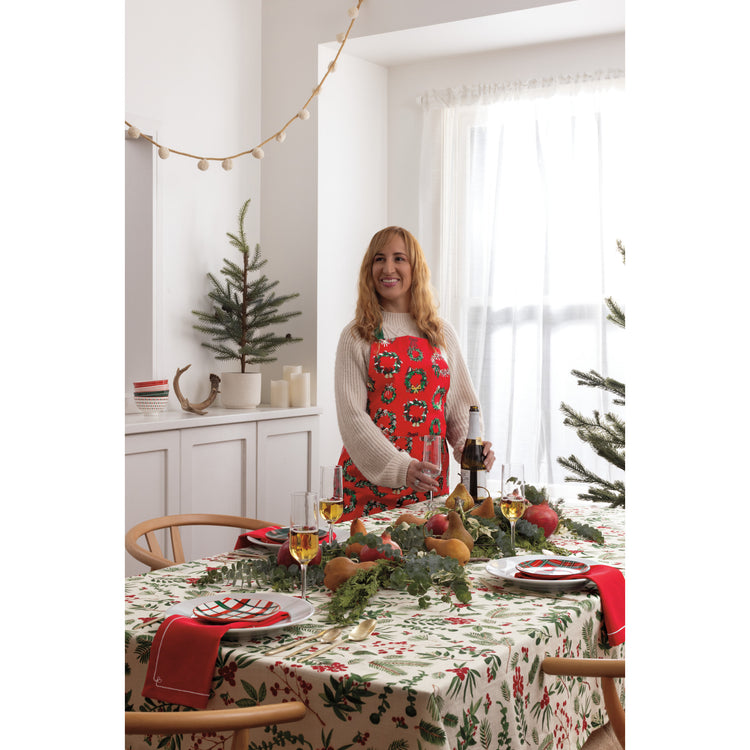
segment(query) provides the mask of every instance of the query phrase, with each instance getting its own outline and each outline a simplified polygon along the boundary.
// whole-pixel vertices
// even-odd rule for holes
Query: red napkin
[[[609,644],[615,646],[625,642],[625,580],[621,571],[613,566],[605,565],[592,565],[589,571],[583,574],[578,573],[560,577],[554,580],[581,579],[587,579],[595,583],[598,587],[601,600],[603,616],[603,626],[606,631]],[[540,576],[529,575],[519,572],[514,577],[540,580]]]
[[[270,526],[268,527],[243,533],[239,535],[234,549],[239,549],[252,546],[252,544],[247,538],[253,538],[266,543],[276,543],[276,540],[271,540],[267,538],[266,533],[270,530],[280,528],[280,526]]]
[[[252,546],[251,538],[264,542],[274,544],[281,546],[282,542],[278,542],[278,539],[269,539],[266,535],[269,530],[280,528],[279,526],[271,526],[265,528],[246,532],[238,536],[234,549],[240,549]],[[327,533],[320,537],[321,541],[328,541],[329,536]],[[334,533],[333,538],[336,539],[336,534]]]
[[[205,623],[183,615],[172,615],[161,624],[153,640],[145,683],[142,696],[198,709],[207,707],[220,640],[228,629],[267,626],[288,618],[288,612],[278,611],[264,620],[251,623],[236,622],[219,624]]]

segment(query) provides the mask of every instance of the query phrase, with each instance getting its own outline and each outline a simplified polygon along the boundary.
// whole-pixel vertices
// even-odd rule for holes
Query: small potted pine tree
[[[240,372],[222,372],[220,389],[223,405],[227,408],[254,408],[260,403],[261,373],[248,371],[249,366],[276,361],[275,353],[280,345],[302,341],[288,334],[280,336],[272,332],[263,332],[266,328],[284,323],[301,312],[280,312],[278,308],[300,294],[276,295],[274,290],[279,281],[269,281],[266,275],[252,276],[266,264],[266,259],[261,260],[260,245],[256,244],[253,254],[245,236],[244,223],[250,199],[240,209],[238,234],[227,233],[231,245],[242,254],[241,265],[226,258],[220,272],[224,278],[223,284],[211,273],[207,274],[211,287],[208,296],[212,304],[209,312],[192,310],[201,322],[192,327],[211,338],[201,344],[214,352],[217,359],[224,361],[240,361]]]

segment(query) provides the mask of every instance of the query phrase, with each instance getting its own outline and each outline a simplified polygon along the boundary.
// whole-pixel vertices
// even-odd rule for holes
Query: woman
[[[437,468],[422,461],[422,435],[439,434],[446,438],[459,461],[467,433],[469,406],[479,403],[452,326],[438,317],[431,290],[429,270],[419,243],[406,229],[390,226],[374,234],[361,264],[356,318],[341,333],[336,356],[335,381],[338,422],[344,445],[339,463],[343,466],[345,504],[343,520],[425,500],[430,492],[438,495],[447,494],[448,452],[444,441],[441,475],[433,479],[424,469]],[[490,442],[484,442],[485,464],[489,471],[495,461]]]

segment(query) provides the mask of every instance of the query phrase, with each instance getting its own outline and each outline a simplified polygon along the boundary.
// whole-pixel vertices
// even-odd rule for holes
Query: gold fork
[[[297,646],[304,643],[306,645],[296,650],[285,656],[290,656],[305,650],[312,644],[309,642],[320,639],[327,643],[330,642],[330,638],[335,639],[342,630],[339,628],[327,628],[317,633],[283,645],[275,647],[265,652],[265,655],[273,655]]]

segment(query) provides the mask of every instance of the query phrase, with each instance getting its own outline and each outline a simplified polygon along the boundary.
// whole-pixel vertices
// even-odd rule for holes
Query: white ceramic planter
[[[236,409],[256,408],[260,403],[261,395],[261,373],[222,372],[221,376],[220,391],[222,404],[225,408]]]

